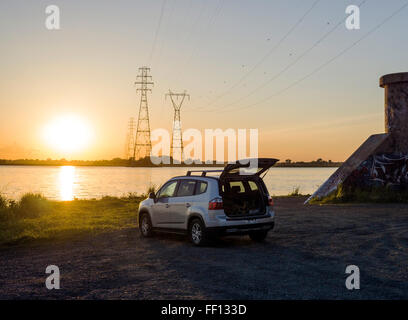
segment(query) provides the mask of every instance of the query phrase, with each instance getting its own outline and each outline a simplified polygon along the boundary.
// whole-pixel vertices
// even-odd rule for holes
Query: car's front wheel
[[[153,234],[153,230],[152,225],[149,214],[147,213],[142,213],[139,220],[139,228],[142,236],[145,237],[151,237]]]
[[[205,227],[203,223],[200,219],[197,218],[192,220],[189,225],[189,229],[188,232],[189,238],[192,243],[197,246],[201,246],[207,243],[207,237]]]
[[[253,231],[249,233],[249,237],[254,241],[258,242],[262,242],[266,239],[268,231]]]

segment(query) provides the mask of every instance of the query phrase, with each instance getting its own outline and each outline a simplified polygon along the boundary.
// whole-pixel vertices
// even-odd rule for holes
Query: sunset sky
[[[165,94],[169,89],[176,92],[186,90],[192,98],[182,106],[182,129],[229,128],[258,128],[260,136],[259,156],[308,161],[320,158],[343,161],[371,134],[384,132],[383,102],[384,92],[378,85],[379,76],[389,73],[408,71],[407,54],[408,7],[375,30],[378,25],[405,4],[406,0],[368,0],[361,7],[361,29],[350,31],[344,25],[346,7],[351,4],[358,5],[363,0],[287,0],[163,0],[127,1],[53,0],[43,1],[1,0],[0,9],[0,158],[33,158],[108,159],[124,156],[124,146],[129,116],[137,118],[140,98],[133,85],[140,66],[150,66],[154,84],[149,100],[151,128],[172,128],[173,109]],[[73,121],[80,148],[58,148],[65,138],[53,135],[58,129],[69,124]],[[45,28],[45,9],[50,3],[60,7],[61,29],[52,31]],[[312,9],[288,36],[284,37],[313,5]]]

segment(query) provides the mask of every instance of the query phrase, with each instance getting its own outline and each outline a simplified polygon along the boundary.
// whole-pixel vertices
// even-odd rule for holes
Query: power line
[[[369,36],[376,31],[391,19],[403,10],[408,6],[408,2],[407,2],[395,11],[389,16],[384,19],[381,23],[377,25],[352,44],[341,51],[338,54],[331,58],[311,72],[294,82],[288,86],[265,98],[254,103],[241,108],[237,108],[233,111],[237,111],[249,108],[258,105],[267,101],[283,93],[302,82],[318,72],[325,67],[331,63],[336,60]],[[225,110],[220,111],[220,113],[226,112],[231,110]]]
[[[183,39],[183,43],[191,42],[190,41],[193,36],[195,30],[203,14],[206,1],[200,1],[201,5],[199,11],[199,12],[195,19],[193,17],[191,20],[191,27],[189,28],[184,28],[189,31]],[[178,73],[175,81],[174,76],[174,70],[170,69],[166,74],[164,78],[165,80],[169,79],[171,75],[173,84],[177,80],[178,80],[180,76]],[[193,11],[193,0],[190,0],[190,4],[187,15],[192,17],[194,16],[190,13]],[[188,20],[184,16],[183,19],[179,19],[182,21]],[[177,40],[181,38],[180,36],[177,37],[172,40]],[[179,58],[178,55],[177,58]]]
[[[237,81],[231,86],[223,93],[219,95],[211,102],[207,106],[207,107],[212,105],[221,98],[228,94],[245,80],[249,76],[262,64],[279,48],[282,44],[294,31],[303,21],[306,17],[315,7],[321,0],[315,0],[309,8],[296,22],[288,31],[256,64],[249,70]]]
[[[163,16],[166,3],[166,0],[163,0],[162,2],[160,14],[158,24],[155,33],[154,40],[152,46],[151,52],[149,58],[149,62],[151,62],[155,49],[158,36],[162,21]]]
[[[203,0],[201,8],[197,17],[193,24],[193,25],[186,39],[186,40],[189,39],[185,42],[191,42],[192,47],[190,55],[185,64],[185,65],[189,64],[190,61],[193,56],[195,47],[194,46],[194,36],[193,38],[194,33],[199,31],[199,25],[204,15],[204,12],[208,10],[209,9],[204,9],[207,2]],[[180,79],[181,75],[179,72],[174,82],[179,82],[181,78]]]
[[[218,4],[212,14],[212,15],[210,14],[207,25],[205,29],[205,31],[208,31],[213,24],[214,24],[222,9],[224,2],[224,0],[219,0]],[[189,60],[191,60],[197,51],[197,48],[196,45],[193,49],[190,57]]]
[[[187,16],[192,16],[191,11],[192,13],[193,7],[193,1],[195,0],[190,0],[188,8],[183,16],[184,17],[178,18],[182,21],[187,21]],[[162,79],[169,80],[171,75],[171,81],[174,82],[173,79],[174,70],[171,67]],[[192,26],[191,28],[188,28],[189,31],[190,29],[190,35],[193,26],[194,25],[193,22],[195,21],[198,19],[196,19],[193,21],[192,19]],[[184,42],[189,39],[187,35],[185,38],[184,36]],[[168,39],[173,38],[169,36],[165,38]],[[187,28],[183,28],[184,31]]]
[[[232,106],[251,96],[266,86],[273,81],[277,79],[294,66],[316,47],[321,43],[341,25],[343,24],[348,17],[342,18],[338,23],[315,42],[293,61],[272,77],[245,95],[234,101],[228,104],[222,106],[223,111],[227,111],[234,110],[234,108],[225,110],[225,106],[226,107]],[[369,0],[364,0],[357,6],[361,7]],[[218,108],[208,110],[201,110],[210,112],[215,111],[220,109]]]
[[[174,13],[176,5],[176,1],[178,0],[172,0],[172,3],[169,15],[168,14],[167,24],[166,22],[164,23],[168,25],[166,26],[170,26],[172,22],[172,20]],[[163,51],[166,43],[170,37],[168,36],[169,37],[165,37],[161,43],[157,56],[157,59],[160,59],[162,56]],[[171,28],[165,28],[166,32],[167,31]],[[168,31],[167,33],[169,33]]]

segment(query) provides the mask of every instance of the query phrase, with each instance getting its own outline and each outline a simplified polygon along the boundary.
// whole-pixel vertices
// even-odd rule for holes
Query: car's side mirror
[[[154,192],[150,192],[149,194],[149,198],[151,199],[155,199],[156,198],[156,194]]]

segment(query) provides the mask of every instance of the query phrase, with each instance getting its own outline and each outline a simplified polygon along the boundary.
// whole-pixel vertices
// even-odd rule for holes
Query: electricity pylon
[[[138,119],[134,150],[133,151],[133,159],[139,159],[144,158],[150,156],[152,146],[151,145],[151,140],[148,108],[147,93],[153,91],[149,87],[153,85],[152,78],[148,73],[150,72],[150,68],[146,67],[140,67],[139,70],[139,75],[137,75],[138,80],[134,83],[139,86],[136,90],[141,92],[141,96]]]
[[[125,153],[125,159],[129,159],[134,156],[135,138],[135,119],[132,117],[131,117],[128,122],[128,130],[126,138]]]
[[[183,159],[183,145],[181,123],[181,112],[180,112],[183,102],[187,96],[189,100],[191,96],[185,92],[181,93],[174,93],[169,89],[169,93],[165,95],[165,97],[170,96],[171,101],[174,109],[173,132],[172,131],[171,148],[170,153],[173,159],[173,163],[180,163]]]

